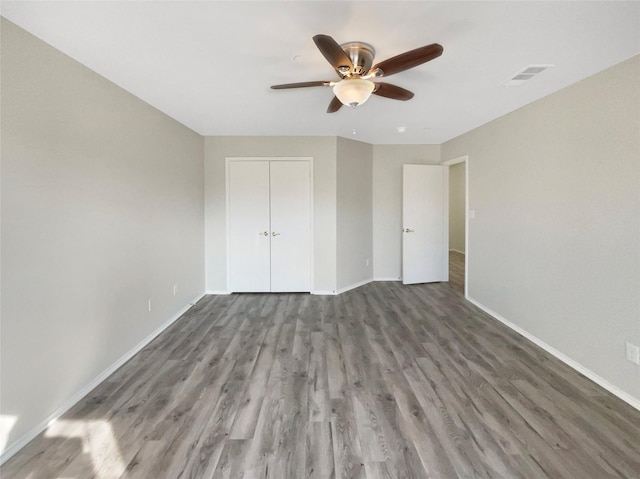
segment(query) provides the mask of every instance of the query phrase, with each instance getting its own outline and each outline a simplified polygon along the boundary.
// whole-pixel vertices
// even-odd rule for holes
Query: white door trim
[[[230,191],[230,177],[229,164],[233,161],[305,161],[309,162],[310,179],[309,188],[310,202],[309,207],[310,229],[310,292],[314,292],[314,257],[315,259],[314,250],[314,228],[315,224],[314,215],[314,172],[313,157],[225,157],[225,216],[225,236],[226,237],[225,250],[226,280],[226,289],[229,293],[230,278],[229,263],[230,225],[230,203],[229,199]]]
[[[442,162],[442,165],[450,167],[450,166],[465,162],[465,261],[464,295],[466,299],[469,299],[469,290],[468,286],[469,274],[469,253],[470,255],[469,246],[469,198],[469,155],[466,155]]]

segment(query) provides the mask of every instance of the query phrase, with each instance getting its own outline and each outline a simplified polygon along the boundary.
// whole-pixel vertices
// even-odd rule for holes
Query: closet
[[[310,292],[311,286],[311,159],[253,159],[228,158],[227,163],[227,221],[228,283],[230,292]]]

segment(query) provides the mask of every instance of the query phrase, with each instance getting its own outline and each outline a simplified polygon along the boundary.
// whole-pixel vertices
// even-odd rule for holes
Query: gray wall
[[[338,138],[337,143],[337,285],[338,291],[352,287],[372,280],[373,275],[372,218],[372,145],[347,139]]]
[[[465,253],[465,162],[452,165],[449,169],[449,250]]]
[[[381,280],[400,279],[402,274],[402,164],[440,164],[440,145],[373,145],[373,173],[372,177],[373,199],[373,233],[374,279]]]
[[[7,434],[0,441],[6,447],[22,438],[204,291],[203,170],[203,138],[7,21],[1,20],[1,71],[2,263],[1,413]],[[152,312],[148,311],[148,298],[152,298]],[[178,283],[177,295],[173,296],[173,285]]]
[[[336,159],[337,141],[335,137],[205,137],[205,200],[206,290],[213,292],[227,292],[226,241],[226,190],[225,157],[314,157],[314,290],[318,292],[336,292]]]
[[[640,56],[629,60],[448,142],[443,145],[443,161],[469,154],[470,210],[475,210],[476,218],[469,223],[469,296],[628,394],[640,400],[640,381],[638,367],[625,359],[625,340],[640,344],[640,125]]]

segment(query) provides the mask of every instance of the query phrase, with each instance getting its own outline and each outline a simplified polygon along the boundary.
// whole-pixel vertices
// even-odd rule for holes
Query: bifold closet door
[[[310,198],[310,165],[308,161],[270,161],[270,167],[271,243],[271,292],[310,292],[310,255],[311,251]]]
[[[229,163],[229,242],[228,247],[229,289],[235,292],[270,292],[270,244],[271,240],[270,211],[269,161],[238,161]]]

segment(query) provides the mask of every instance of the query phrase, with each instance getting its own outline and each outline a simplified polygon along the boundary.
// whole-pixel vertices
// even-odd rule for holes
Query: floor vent
[[[501,84],[504,86],[517,86],[521,85],[547,69],[552,67],[555,65],[548,64],[544,65],[529,65],[525,67],[512,76]]]

